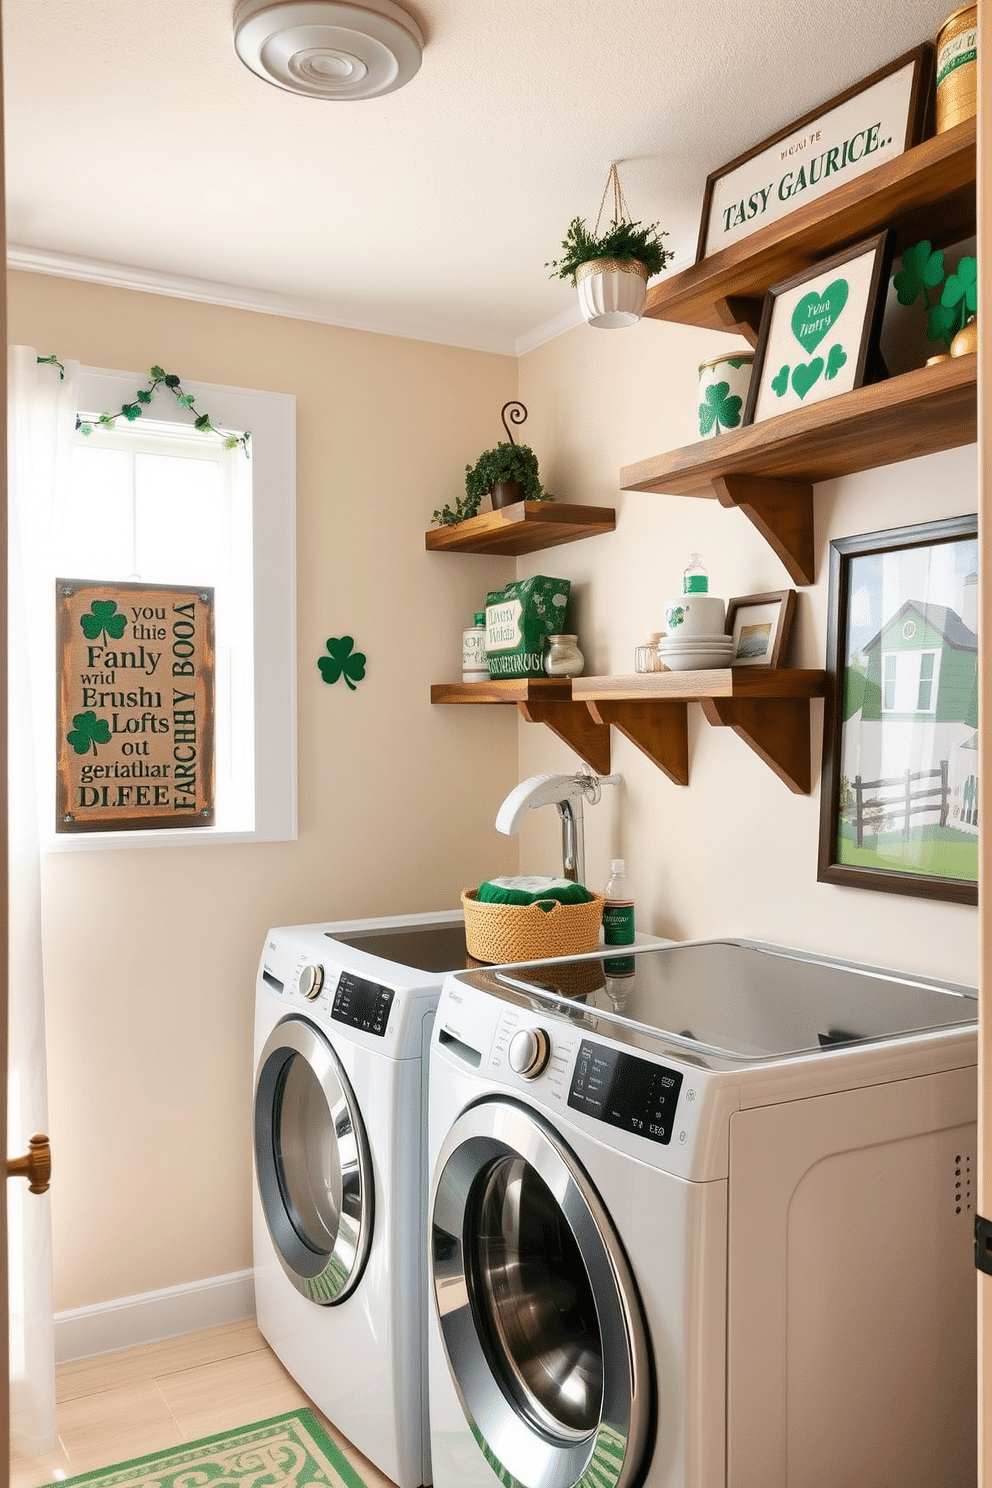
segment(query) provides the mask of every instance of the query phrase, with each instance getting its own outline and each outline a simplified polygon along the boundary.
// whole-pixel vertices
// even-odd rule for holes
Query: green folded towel
[[[534,876],[497,877],[483,882],[477,892],[477,902],[513,905],[526,905],[549,900],[564,904],[588,903],[594,897],[587,888],[568,879]]]

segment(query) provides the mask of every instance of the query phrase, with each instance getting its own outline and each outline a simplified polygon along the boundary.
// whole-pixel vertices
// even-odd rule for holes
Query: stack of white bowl
[[[728,667],[732,664],[733,641],[731,636],[701,634],[697,636],[681,637],[665,637],[659,642],[658,651],[664,665],[671,671],[721,668]]]
[[[671,671],[723,668],[732,665],[733,638],[724,633],[725,605],[723,599],[706,594],[687,594],[668,602],[665,607],[667,633],[658,641],[658,653],[664,665]]]

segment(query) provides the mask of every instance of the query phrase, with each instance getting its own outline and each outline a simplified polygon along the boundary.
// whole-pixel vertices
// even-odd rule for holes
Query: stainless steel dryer
[[[463,972],[447,977],[438,1008],[430,1054],[429,1370],[435,1488],[883,1488],[973,1488],[976,1470],[974,1216],[977,1013],[975,991],[746,941],[728,940],[635,950],[621,962],[591,957],[544,965]]]

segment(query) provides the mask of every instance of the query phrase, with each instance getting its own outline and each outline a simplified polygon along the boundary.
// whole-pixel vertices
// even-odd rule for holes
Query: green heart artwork
[[[791,327],[794,335],[807,355],[811,354],[829,332],[841,314],[848,300],[849,286],[847,279],[838,278],[821,291],[811,291],[802,296],[792,312]]]
[[[818,380],[824,369],[824,362],[822,357],[816,357],[810,363],[797,365],[792,373],[791,381],[793,389],[802,400]]]

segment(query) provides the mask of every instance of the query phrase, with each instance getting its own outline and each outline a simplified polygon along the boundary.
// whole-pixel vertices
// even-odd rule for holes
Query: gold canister
[[[936,132],[942,132],[976,115],[977,106],[977,1],[952,12],[941,28],[936,39]]]

